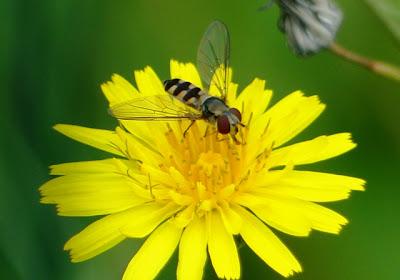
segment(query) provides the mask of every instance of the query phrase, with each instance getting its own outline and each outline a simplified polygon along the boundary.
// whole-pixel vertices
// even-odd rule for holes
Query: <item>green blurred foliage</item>
[[[94,219],[88,218],[74,218],[58,217],[53,206],[40,205],[37,188],[49,178],[47,165],[56,163],[107,158],[107,154],[72,141],[56,133],[51,127],[58,122],[111,129],[117,124],[106,112],[106,103],[98,86],[110,77],[112,73],[120,73],[131,81],[133,71],[150,64],[162,78],[168,77],[169,59],[174,58],[184,61],[195,61],[196,48],[204,29],[213,19],[220,19],[230,27],[232,41],[232,64],[234,68],[234,78],[242,88],[255,77],[266,79],[269,87],[274,90],[274,102],[297,88],[309,94],[317,94],[328,106],[324,114],[296,140],[343,131],[352,132],[358,148],[344,156],[309,167],[313,169],[361,177],[368,180],[367,192],[355,193],[350,200],[328,205],[346,215],[351,222],[338,237],[315,232],[308,238],[297,238],[278,233],[300,260],[305,272],[291,279],[398,279],[400,226],[398,216],[400,212],[398,175],[400,166],[400,85],[386,80],[325,52],[306,60],[295,57],[286,46],[283,35],[276,28],[278,12],[276,7],[264,12],[256,11],[265,1],[241,1],[237,0],[205,1],[22,1],[15,1],[1,1],[0,50],[0,100],[2,136],[0,140],[1,153],[0,164],[0,279],[119,279],[141,241],[129,240],[100,256],[80,264],[71,264],[62,249],[65,241]],[[339,0],[345,14],[345,20],[337,39],[341,44],[365,54],[400,65],[400,51],[381,22],[363,2]],[[283,279],[279,275],[266,266],[248,248],[242,247],[241,253],[243,279]],[[176,254],[160,275],[158,279],[175,279]],[[208,265],[204,279],[215,279],[213,269]]]
[[[371,7],[371,8],[381,19],[385,23],[387,27],[393,34],[396,39],[400,42],[400,1],[396,0],[383,0],[377,1],[369,0],[365,0]]]

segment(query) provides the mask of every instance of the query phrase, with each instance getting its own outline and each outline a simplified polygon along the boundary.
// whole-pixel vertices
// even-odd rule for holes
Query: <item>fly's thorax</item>
[[[229,109],[224,102],[220,99],[219,98],[207,95],[207,96],[203,101],[201,107],[202,113],[205,118],[216,118],[221,115],[222,115],[229,110]]]
[[[187,105],[199,110],[200,110],[203,102],[203,100],[206,95],[207,94],[198,87],[191,83],[180,79],[173,79],[169,80],[166,80],[163,82],[165,91],[166,91],[179,100]]]

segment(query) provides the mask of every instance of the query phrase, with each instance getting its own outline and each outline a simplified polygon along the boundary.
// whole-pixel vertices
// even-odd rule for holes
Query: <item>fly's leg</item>
[[[187,133],[192,126],[195,122],[195,120],[191,120],[191,122],[187,128],[185,130],[183,134],[184,139],[185,138],[187,134]]]
[[[206,138],[208,136],[209,126],[207,126],[203,137]]]
[[[231,134],[230,135],[232,139],[235,143],[237,145],[244,144],[242,143],[237,139],[235,135]]]
[[[210,136],[214,134],[217,134],[217,130],[211,131],[210,133],[211,128],[210,130],[210,126],[207,126],[203,137],[205,138],[210,135]]]
[[[219,142],[226,141],[230,138],[223,136],[221,137],[223,138],[218,138],[218,133],[216,136],[216,141]]]

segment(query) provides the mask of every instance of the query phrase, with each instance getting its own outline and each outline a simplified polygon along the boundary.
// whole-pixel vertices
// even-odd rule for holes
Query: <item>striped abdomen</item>
[[[172,79],[170,80],[166,80],[163,82],[165,91],[166,91],[182,102],[190,106],[200,110],[205,97],[208,95],[198,87],[189,82],[179,79]]]

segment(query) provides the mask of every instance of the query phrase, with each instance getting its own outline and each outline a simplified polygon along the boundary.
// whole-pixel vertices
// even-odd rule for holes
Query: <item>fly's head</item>
[[[217,128],[218,132],[222,134],[230,134],[233,136],[237,134],[239,130],[238,129],[238,125],[244,126],[241,122],[241,114],[239,110],[235,108],[228,108],[230,109],[220,115],[216,117]]]

